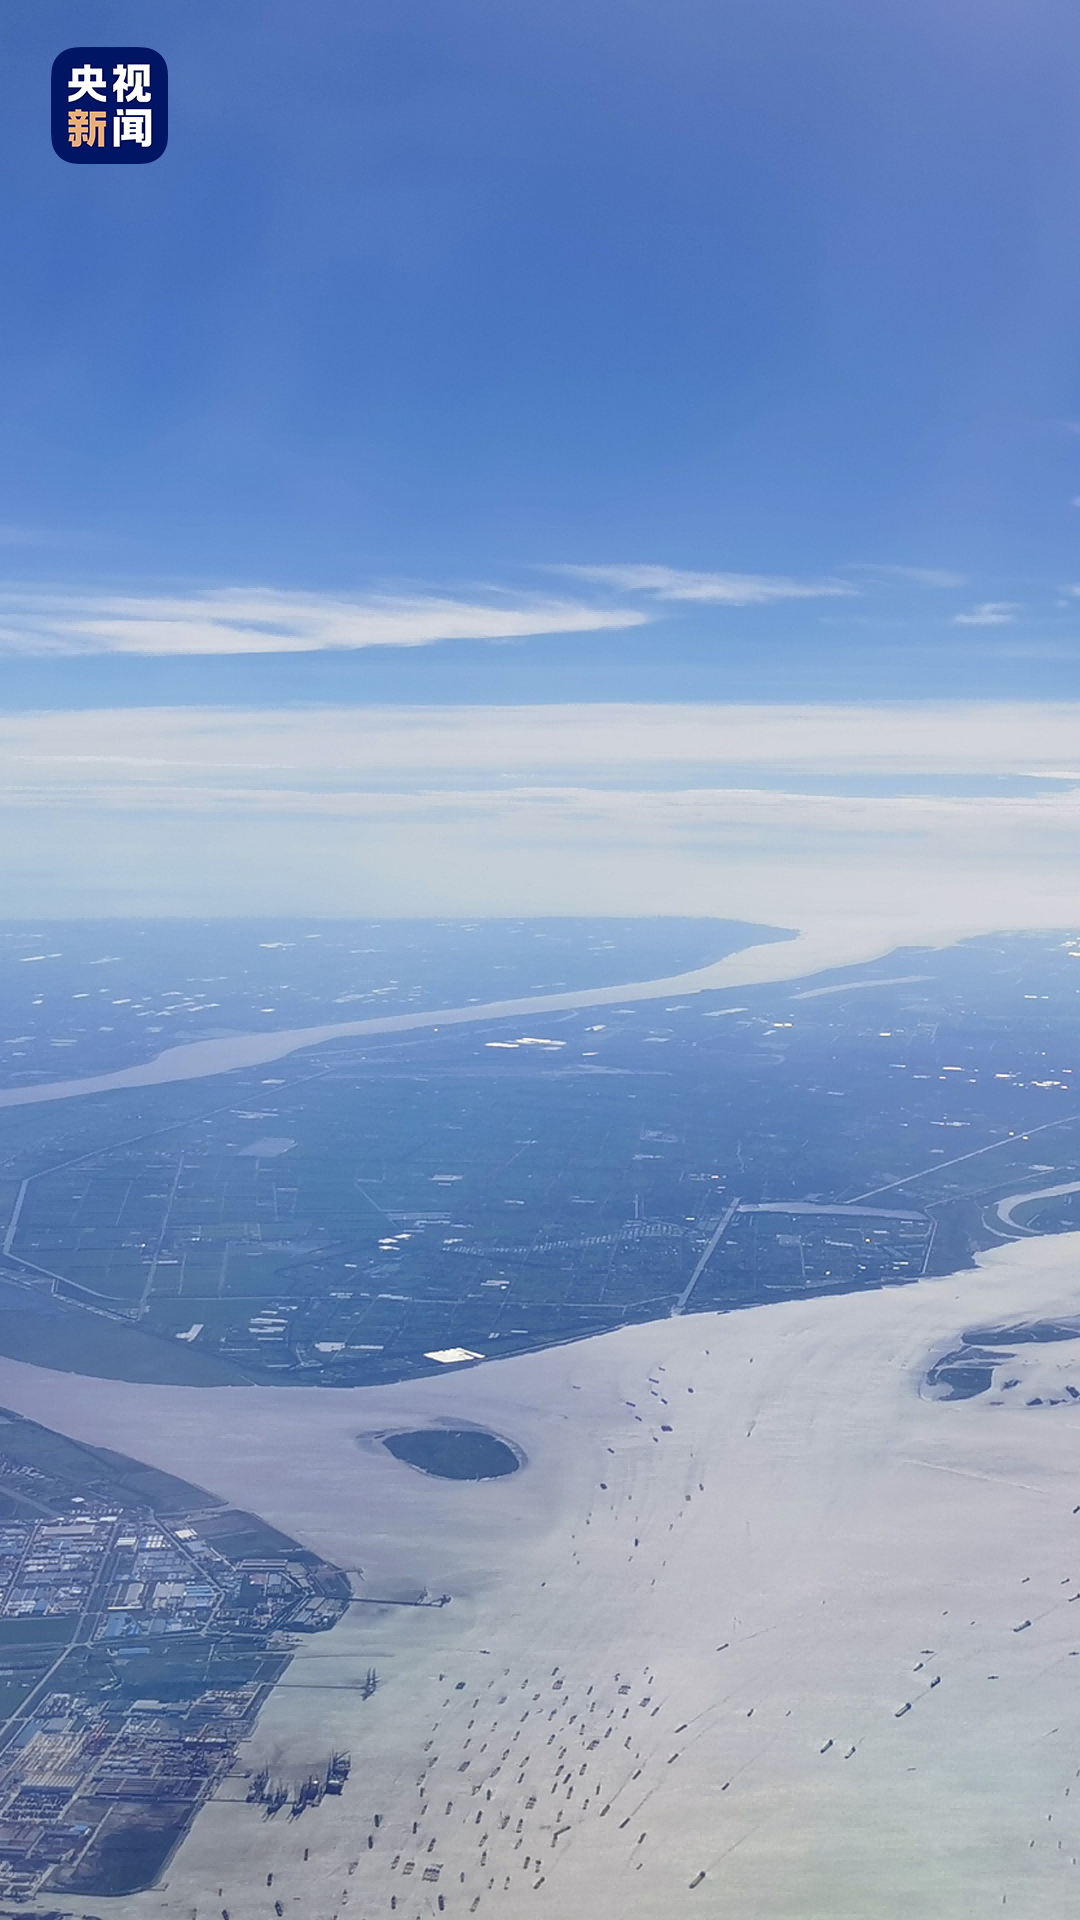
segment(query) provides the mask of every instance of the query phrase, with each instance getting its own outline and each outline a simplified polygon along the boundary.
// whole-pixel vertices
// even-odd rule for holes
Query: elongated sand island
[[[1057,1323],[1080,1305],[1080,1235],[1016,1243],[982,1258],[977,1271],[906,1287],[637,1326],[582,1343],[398,1386],[356,1391],[152,1388],[73,1378],[0,1361],[0,1401],[37,1420],[168,1468],[263,1516],[352,1571],[357,1599],[338,1628],[303,1645],[229,1778],[149,1893],[89,1902],[102,1919],[242,1920],[481,1916],[481,1920],[683,1920],[930,1920],[1042,1920],[1078,1910],[1080,1878],[1080,1340],[1043,1337],[998,1350],[986,1392],[943,1399],[926,1375],[971,1329]],[[519,1470],[483,1479],[440,1477],[392,1456],[384,1436],[433,1428],[491,1433],[514,1450]],[[346,1789],[292,1822],[247,1802],[245,1768],[298,1779],[333,1748],[353,1758]]]

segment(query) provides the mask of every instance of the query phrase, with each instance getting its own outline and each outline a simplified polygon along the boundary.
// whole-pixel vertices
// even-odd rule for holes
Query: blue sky
[[[227,714],[239,745],[254,712],[436,705],[458,711],[466,736],[476,709],[625,706],[1080,699],[1080,112],[1080,15],[1051,0],[513,0],[112,4],[7,7],[0,405],[0,711],[54,711],[69,757],[79,745],[66,716],[121,708]],[[48,145],[48,71],[64,45],[152,43],[170,63],[169,153],[148,168],[66,168]],[[10,896],[39,910],[73,901],[57,822],[27,859],[42,883]],[[936,784],[974,777],[936,762]],[[783,754],[758,780],[788,780]],[[713,786],[731,775],[719,746]]]

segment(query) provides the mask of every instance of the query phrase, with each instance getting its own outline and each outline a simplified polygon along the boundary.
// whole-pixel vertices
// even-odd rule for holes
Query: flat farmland
[[[1080,1175],[1075,942],[1029,937],[901,956],[806,983],[784,982],[674,1002],[563,1012],[319,1046],[265,1068],[223,1073],[183,1087],[121,1091],[0,1116],[0,1175],[7,1197],[0,1351],[129,1377],[360,1384],[439,1370],[442,1365],[536,1348],[683,1310],[725,1309],[799,1295],[902,1283],[969,1263],[975,1250],[1029,1230],[996,1215],[997,1199]],[[1033,1218],[1052,1231],[1076,1218],[1070,1202],[1049,1200]]]

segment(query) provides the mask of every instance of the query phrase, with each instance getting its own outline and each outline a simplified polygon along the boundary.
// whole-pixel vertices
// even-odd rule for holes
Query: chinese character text
[[[147,103],[151,100],[150,83],[150,68],[148,64],[119,64],[114,67],[114,90],[117,103]]]
[[[106,97],[106,84],[103,69],[88,65],[72,68],[69,86],[69,104],[87,96],[104,104]]]
[[[106,116],[104,112],[88,112],[77,109],[68,113],[68,132],[69,144],[74,147],[82,145],[104,147]]]

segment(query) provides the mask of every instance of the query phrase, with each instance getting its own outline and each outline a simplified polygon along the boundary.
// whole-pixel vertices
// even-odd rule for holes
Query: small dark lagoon
[[[483,1480],[504,1477],[517,1471],[522,1464],[521,1457],[504,1441],[482,1429],[440,1429],[419,1430],[392,1434],[384,1438],[383,1444],[397,1459],[435,1476],[457,1480]]]

